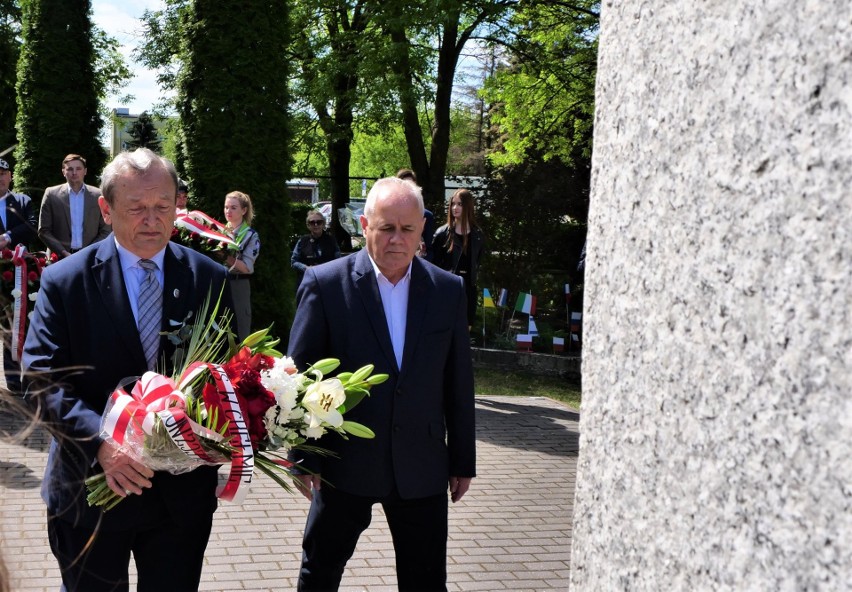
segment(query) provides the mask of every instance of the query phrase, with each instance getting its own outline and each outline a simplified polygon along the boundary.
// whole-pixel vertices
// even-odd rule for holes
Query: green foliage
[[[99,93],[94,65],[93,28],[90,19],[90,2],[86,0],[21,0],[23,41],[18,67],[17,88],[17,127],[19,143],[16,152],[16,188],[30,193],[38,201],[44,188],[57,182],[62,158],[69,153],[78,153],[86,156],[90,175],[98,175],[106,161],[106,153],[100,142],[102,120],[99,110]]]
[[[289,175],[287,108],[287,53],[288,17],[286,4],[257,0],[242,2],[238,10],[223,10],[221,3],[213,0],[196,0],[181,16],[181,53],[185,64],[178,77],[178,110],[181,122],[180,146],[184,170],[192,184],[194,206],[207,212],[220,212],[227,192],[239,190],[251,195],[255,211],[254,227],[258,232],[263,245],[256,263],[252,306],[254,327],[274,325],[279,334],[289,326],[293,313],[293,274],[281,272],[288,267],[290,226],[289,204],[285,182]]]
[[[160,153],[161,149],[161,141],[151,115],[144,111],[131,126],[128,132],[131,139],[128,143],[129,148],[133,149],[142,147],[147,148],[155,152]]]
[[[519,164],[534,153],[546,160],[557,158],[569,163],[577,151],[585,157],[590,157],[594,106],[594,90],[597,60],[599,1],[582,0],[571,3],[531,2],[520,7],[511,20],[514,36],[509,42],[510,62],[487,81],[483,95],[492,104],[491,121],[499,133],[500,147],[489,156],[494,165]]]
[[[11,99],[15,95],[16,69],[20,46],[17,36],[20,28],[20,11],[14,3],[9,0],[3,0],[0,4],[0,95],[6,98],[0,102],[0,152],[4,151],[16,142],[15,122],[16,106],[15,101]],[[1,157],[8,160],[10,155],[6,155]]]

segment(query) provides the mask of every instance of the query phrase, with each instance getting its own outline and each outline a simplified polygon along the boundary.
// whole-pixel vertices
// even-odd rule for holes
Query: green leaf
[[[351,421],[344,421],[341,427],[348,433],[354,436],[367,439],[371,439],[375,437],[375,433],[367,427],[359,423]]]
[[[356,387],[348,387],[345,389],[346,397],[344,403],[337,408],[343,414],[349,411],[361,402],[365,396],[369,394],[367,390]]]

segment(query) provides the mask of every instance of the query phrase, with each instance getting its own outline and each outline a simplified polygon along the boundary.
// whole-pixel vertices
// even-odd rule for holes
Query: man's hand
[[[312,500],[313,495],[312,490],[320,491],[321,487],[321,476],[318,474],[304,474],[300,475],[294,475],[294,481],[298,489],[308,500]]]
[[[453,503],[460,501],[468,490],[473,479],[469,477],[457,477],[451,476],[449,479],[449,485],[451,497]]]
[[[114,442],[105,440],[98,449],[97,459],[105,474],[107,483],[111,490],[121,497],[125,497],[132,493],[138,495],[142,493],[142,488],[150,488],[152,485],[149,479],[155,475],[153,471],[124,453]]]

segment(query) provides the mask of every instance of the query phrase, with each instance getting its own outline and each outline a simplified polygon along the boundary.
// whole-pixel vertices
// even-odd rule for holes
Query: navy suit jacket
[[[42,415],[59,434],[52,442],[42,490],[49,514],[92,528],[101,516],[100,509],[87,507],[84,478],[103,471],[95,460],[100,443],[100,420],[108,398],[122,379],[143,375],[147,366],[125,285],[114,235],[44,269],[23,352],[27,397],[33,404],[40,403]],[[168,512],[182,525],[216,510],[216,469],[209,466],[181,475],[156,472],[152,488],[129,497],[103,515],[100,528],[125,529],[153,523]],[[165,249],[162,327],[170,330],[169,320],[183,321],[189,312],[196,313],[209,291],[214,302],[226,280],[226,269],[204,255],[170,242]],[[175,347],[163,336],[160,346],[161,357],[169,361]],[[225,290],[224,305],[231,303]]]
[[[9,248],[13,248],[19,244],[29,246],[37,236],[36,227],[36,218],[32,206],[31,198],[24,194],[10,192],[5,199],[6,215],[6,226],[4,230],[9,233],[11,239]]]
[[[396,489],[405,500],[446,493],[450,476],[475,477],[475,432],[473,375],[466,315],[466,299],[462,280],[418,258],[413,259],[402,366],[398,369],[378,289],[377,278],[365,249],[356,254],[308,269],[297,293],[297,310],[290,336],[289,351],[301,372],[319,359],[331,357],[341,359],[340,371],[354,371],[367,364],[375,364],[375,372],[390,374],[389,381],[372,388],[370,395],[344,417],[359,422],[374,430],[376,439],[344,438],[330,432],[317,444],[334,452],[339,458],[293,454],[313,470],[320,472],[329,485],[349,493],[367,496],[384,496]]]

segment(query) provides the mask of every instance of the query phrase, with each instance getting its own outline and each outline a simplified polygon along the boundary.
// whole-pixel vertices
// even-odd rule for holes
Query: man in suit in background
[[[0,226],[0,249],[8,249],[13,250],[19,245],[29,246],[36,238],[36,220],[30,197],[21,193],[13,193],[10,189],[13,178],[10,165],[6,160],[0,159]],[[5,331],[3,338],[3,350],[4,372],[8,390],[12,393],[19,394],[21,390],[20,369],[20,364],[14,360],[10,346],[11,338],[10,325],[14,314],[11,310],[2,311]],[[22,303],[25,315],[26,303]]]
[[[375,430],[375,439],[324,437],[318,444],[335,453],[335,457],[294,454],[306,473],[298,477],[304,494],[312,501],[304,535],[299,590],[336,590],[361,533],[369,526],[373,504],[381,502],[394,540],[399,590],[446,590],[446,562],[448,527],[447,488],[454,503],[462,498],[475,475],[474,391],[464,289],[461,279],[416,258],[424,222],[422,194],[414,182],[393,178],[378,180],[369,193],[361,221],[367,247],[354,255],[307,269],[297,294],[297,309],[288,348],[299,369],[328,356],[341,359],[342,368],[353,370],[374,363],[376,372],[390,374],[389,380],[378,386],[346,416]]]
[[[171,329],[170,320],[181,321],[197,311],[209,292],[215,301],[227,279],[224,267],[205,256],[170,241],[175,215],[177,175],[172,163],[143,148],[130,153],[121,153],[104,169],[99,211],[114,230],[110,237],[46,268],[25,344],[23,362],[28,400],[39,408],[54,433],[41,493],[47,505],[48,536],[62,573],[64,589],[71,591],[127,590],[129,557],[135,556],[139,591],[197,590],[215,508],[216,467],[203,467],[181,475],[153,472],[121,451],[113,441],[101,438],[100,422],[108,397],[124,378],[139,376],[155,367],[169,375],[175,344],[151,331],[150,352],[143,345],[146,328]],[[106,513],[87,505],[85,478],[104,471],[109,488],[126,499]],[[150,286],[157,306],[147,306],[143,297]]]
[[[43,197],[39,216],[38,235],[48,248],[58,256],[63,258],[97,241],[104,239],[110,232],[109,224],[103,219],[98,203],[101,192],[98,188],[85,184],[86,162],[82,156],[75,154],[68,154],[62,162],[62,173],[68,183],[47,188]]]

